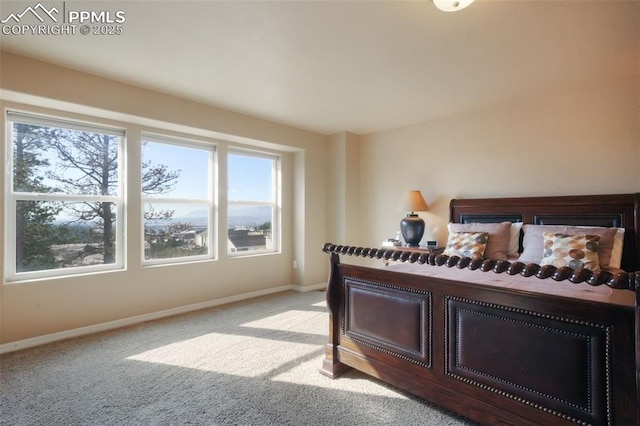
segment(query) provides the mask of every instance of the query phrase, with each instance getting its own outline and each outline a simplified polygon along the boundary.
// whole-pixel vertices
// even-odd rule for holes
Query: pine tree
[[[69,258],[56,261],[56,254],[60,256],[60,248],[83,241],[84,247],[80,252],[72,254],[76,260],[84,260],[88,255],[99,254],[99,261],[106,264],[115,262],[116,254],[115,240],[116,218],[115,204],[110,201],[83,202],[61,201],[57,202],[39,200],[36,194],[55,193],[74,195],[99,195],[116,196],[119,188],[119,136],[13,122],[13,192],[17,195],[16,212],[16,236],[15,247],[17,272],[35,271],[70,266]],[[181,171],[170,171],[165,165],[146,162],[142,166],[142,193],[147,194],[160,194],[170,191],[175,187]],[[144,214],[154,219],[170,219],[174,211],[158,211]],[[66,218],[66,222],[62,223],[61,218]]]
[[[117,136],[105,134],[63,129],[53,129],[50,133],[50,146],[58,159],[55,170],[48,171],[46,177],[60,185],[63,192],[71,194],[116,195],[119,187],[118,164],[119,145]],[[115,232],[116,212],[112,202],[99,202],[65,203],[64,207],[71,213],[77,222],[84,224],[94,223],[101,231],[101,239],[103,263],[107,264],[115,262]],[[172,189],[179,176],[179,171],[169,171],[165,165],[153,165],[147,162],[142,167],[142,191],[147,194],[152,193],[160,194]],[[101,251],[88,240],[82,256]],[[166,220],[172,216],[172,212],[160,212]]]
[[[52,247],[56,242],[58,236],[53,223],[61,208],[54,203],[31,200],[19,200],[16,205],[16,272],[22,272],[55,268],[55,258]],[[18,123],[14,123],[13,154],[14,173],[13,178],[14,192],[39,193],[52,192],[52,188],[43,184],[43,177],[38,173],[38,169],[49,165],[48,160],[42,158],[41,152],[46,143],[47,136],[45,128],[37,126]]]

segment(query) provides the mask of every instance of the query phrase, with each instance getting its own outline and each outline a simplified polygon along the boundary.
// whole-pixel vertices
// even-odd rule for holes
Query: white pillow
[[[611,256],[609,264],[609,267],[613,268],[620,269],[621,265],[623,247],[625,228],[615,228],[618,230],[614,236],[613,248],[612,249]]]
[[[515,222],[511,224],[510,235],[510,239],[507,254],[509,256],[516,256],[519,254],[519,250],[520,232],[523,226],[523,222]]]

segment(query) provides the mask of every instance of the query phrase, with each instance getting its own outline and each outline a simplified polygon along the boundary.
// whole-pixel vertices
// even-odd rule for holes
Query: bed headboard
[[[450,203],[450,221],[455,223],[520,221],[526,224],[555,225],[572,225],[618,227],[625,228],[624,241],[621,268],[627,271],[640,271],[640,193],[630,194],[530,197],[470,199],[452,199]]]

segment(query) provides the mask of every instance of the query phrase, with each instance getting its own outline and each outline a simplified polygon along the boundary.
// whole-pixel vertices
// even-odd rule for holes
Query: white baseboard
[[[8,343],[0,345],[0,354],[21,350],[66,339],[114,329],[135,324],[217,306],[290,290],[301,292],[307,292],[317,290],[321,290],[326,287],[326,283],[308,286],[288,285],[228,297],[164,310],[125,318],[93,325],[35,337]]]
[[[290,289],[295,291],[302,292],[306,292],[320,290],[325,290],[327,285],[327,283],[322,283],[318,284],[309,286],[298,286],[294,285],[290,286]]]

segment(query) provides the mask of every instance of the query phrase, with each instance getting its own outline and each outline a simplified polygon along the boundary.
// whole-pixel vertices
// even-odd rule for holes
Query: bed
[[[328,344],[320,372],[333,379],[354,368],[482,424],[541,425],[636,425],[640,423],[640,232],[640,194],[476,199],[453,199],[450,204],[450,223],[474,225],[511,222],[529,229],[556,225],[623,228],[622,247],[618,268],[594,270],[518,261],[519,258],[485,259],[443,254],[426,254],[394,248],[366,248],[326,243],[322,250],[330,256],[331,269],[326,292],[330,315]],[[524,255],[526,235],[520,229],[517,234],[517,255]],[[364,262],[347,262],[353,256]],[[386,268],[378,259],[391,263]]]

